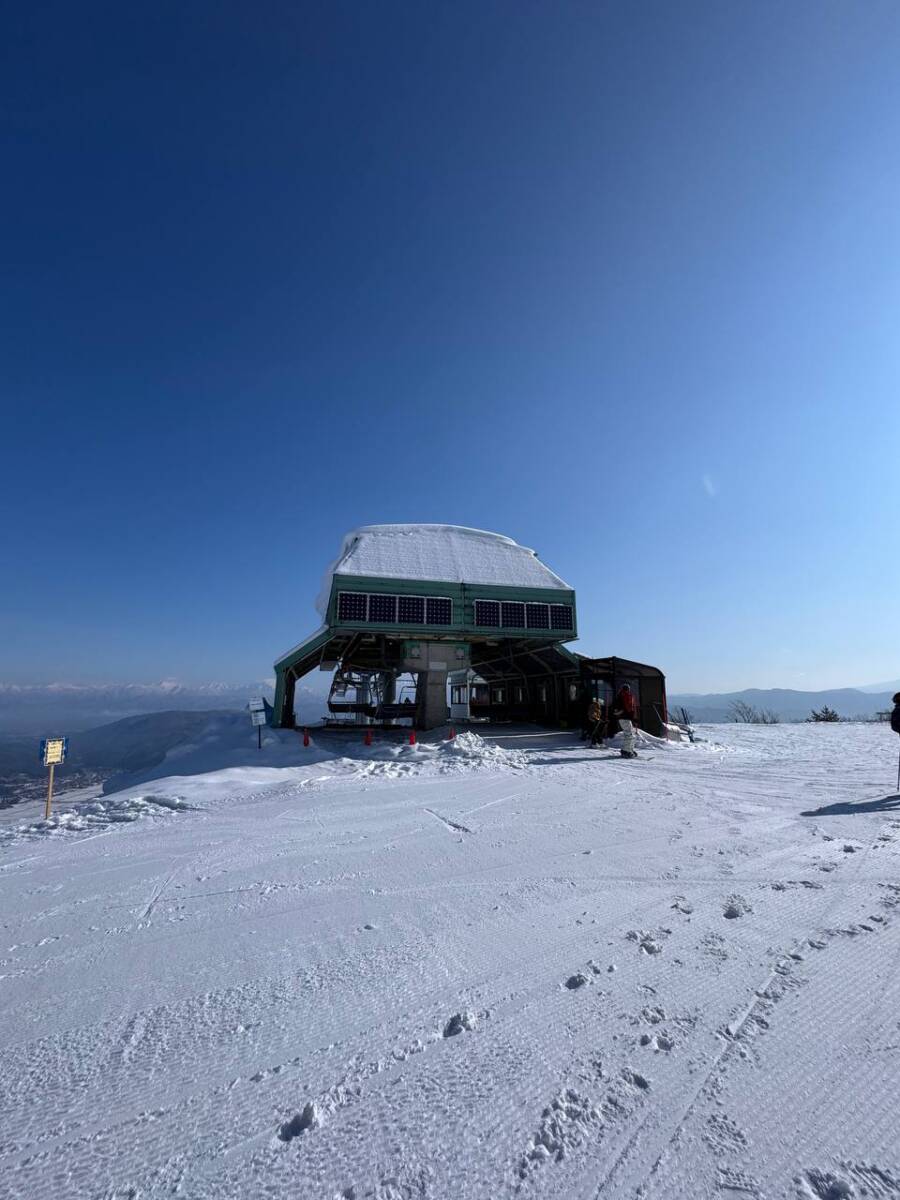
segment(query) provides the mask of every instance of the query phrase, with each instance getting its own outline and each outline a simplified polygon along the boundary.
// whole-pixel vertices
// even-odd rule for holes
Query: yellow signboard
[[[60,738],[58,739],[47,739],[45,746],[44,765],[50,765],[60,764],[64,761],[65,755],[65,739]]]

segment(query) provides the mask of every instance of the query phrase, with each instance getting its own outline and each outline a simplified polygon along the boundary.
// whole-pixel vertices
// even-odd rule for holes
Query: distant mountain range
[[[900,691],[900,679],[875,684],[860,686],[857,690],[866,693],[889,693],[892,695]]]
[[[162,775],[188,775],[235,766],[258,765],[282,765],[292,760],[293,750],[301,744],[298,736],[288,735],[263,747],[265,753],[260,757],[256,735],[246,711],[222,708],[203,711],[172,710],[134,715],[88,730],[81,730],[71,737],[68,758],[57,774],[57,794],[86,787],[101,787],[105,793],[140,781],[159,768]],[[9,734],[0,737],[0,809],[34,798],[46,788],[46,770],[39,761],[38,741],[33,735]]]
[[[84,684],[54,683],[42,685],[0,684],[0,734],[45,734],[77,732],[134,715],[173,710],[189,712],[244,708],[251,697],[262,695],[271,701],[273,693],[271,681],[255,681],[239,684],[218,682],[187,684],[171,679],[149,684]],[[301,719],[314,720],[321,716],[326,681],[323,677],[321,687],[298,686],[297,705]]]
[[[60,683],[25,685],[0,683],[0,735],[41,735],[79,732],[132,716],[164,712],[204,712],[243,709],[251,697],[261,695],[272,701],[272,681],[253,681],[239,684],[216,682],[189,685],[173,679],[149,684],[82,684]],[[670,707],[684,706],[697,722],[726,722],[733,719],[731,706],[736,700],[777,713],[783,720],[803,720],[814,709],[827,705],[845,717],[866,717],[890,708],[892,694],[900,689],[900,679],[876,685],[819,691],[799,691],[787,689],[749,689],[728,693],[669,695]],[[296,689],[296,706],[299,722],[315,722],[323,715],[330,676],[316,673]]]
[[[775,713],[784,721],[805,720],[814,708],[819,710],[826,705],[843,717],[849,718],[874,716],[876,712],[890,710],[892,693],[900,689],[900,680],[886,684],[878,685],[880,690],[857,688],[834,689],[819,691],[799,691],[787,689],[749,689],[725,694],[669,694],[668,701],[671,710],[684,706],[694,721],[717,723],[728,722],[734,719],[732,705],[739,701]]]

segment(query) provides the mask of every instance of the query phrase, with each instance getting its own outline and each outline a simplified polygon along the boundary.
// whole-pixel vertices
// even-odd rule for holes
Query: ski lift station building
[[[367,525],[346,535],[336,561],[327,570],[317,604],[323,623],[317,631],[278,659],[273,721],[279,727],[293,727],[295,682],[314,669],[335,670],[355,692],[355,702],[347,709],[373,719],[412,716],[418,728],[430,729],[447,721],[447,678],[464,679],[472,674],[500,691],[503,717],[571,724],[573,705],[584,702],[585,663],[619,663],[618,681],[637,683],[643,709],[658,711],[664,721],[665,695],[661,671],[623,660],[587,660],[569,651],[565,644],[577,638],[576,592],[526,547],[498,534],[451,525]],[[397,704],[396,680],[411,673],[416,679],[415,706]],[[643,681],[633,668],[652,673]],[[603,694],[599,682],[586,691]]]

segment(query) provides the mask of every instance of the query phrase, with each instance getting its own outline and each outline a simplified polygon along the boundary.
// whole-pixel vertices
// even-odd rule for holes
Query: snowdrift
[[[167,817],[178,811],[187,811],[191,806],[178,796],[149,794],[111,799],[100,799],[75,804],[52,813],[49,819],[19,825],[10,829],[0,830],[0,848],[62,834],[104,831],[114,825],[132,822],[144,817],[154,818]]]

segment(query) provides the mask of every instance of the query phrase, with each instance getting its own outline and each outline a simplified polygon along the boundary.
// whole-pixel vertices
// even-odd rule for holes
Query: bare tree
[[[772,725],[780,723],[780,716],[772,710],[766,709],[758,709],[744,701],[733,701],[730,706],[731,720],[737,723]]]
[[[743,701],[737,700],[732,702],[730,706],[731,720],[736,723],[757,723],[757,713],[753,706]]]

